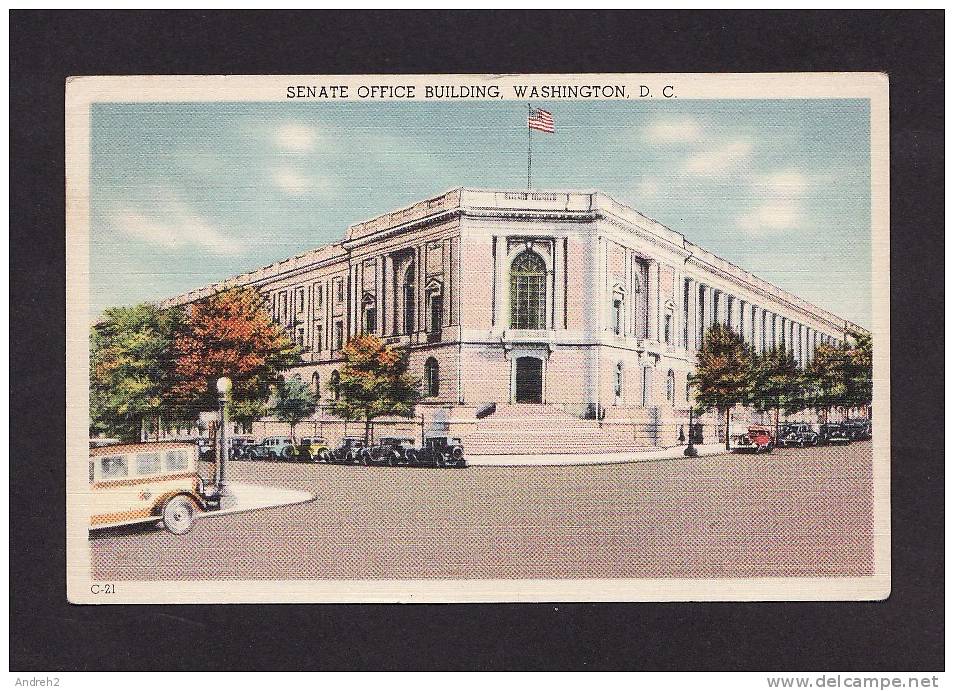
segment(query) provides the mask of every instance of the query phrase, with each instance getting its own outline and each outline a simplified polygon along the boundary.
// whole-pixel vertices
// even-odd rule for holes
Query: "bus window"
[[[101,458],[100,465],[102,478],[115,478],[128,476],[128,468],[126,456],[106,456]]]
[[[165,466],[167,471],[173,471],[186,470],[188,467],[188,456],[186,451],[181,449],[167,451],[166,453]]]
[[[161,468],[160,458],[158,453],[145,453],[137,454],[136,458],[137,470],[137,474],[142,475],[148,475],[160,472]]]

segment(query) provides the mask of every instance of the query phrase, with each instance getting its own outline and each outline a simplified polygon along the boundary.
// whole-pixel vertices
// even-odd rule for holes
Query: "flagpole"
[[[530,119],[532,115],[532,107],[528,102],[528,118],[527,122],[528,138],[528,175],[527,179],[528,191],[532,190],[532,159],[531,134]]]

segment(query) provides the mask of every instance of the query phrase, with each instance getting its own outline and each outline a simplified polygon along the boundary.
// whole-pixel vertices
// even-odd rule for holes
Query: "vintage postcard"
[[[682,74],[73,77],[66,85],[68,316],[67,595],[73,603],[384,602],[881,599],[890,594],[889,409],[888,80],[878,73]]]

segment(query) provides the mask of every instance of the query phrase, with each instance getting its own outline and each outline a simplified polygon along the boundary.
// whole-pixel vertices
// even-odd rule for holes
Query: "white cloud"
[[[753,147],[751,143],[739,140],[731,142],[723,146],[695,153],[689,157],[683,166],[683,172],[690,175],[723,176],[732,172],[749,159]]]
[[[298,195],[310,191],[314,186],[313,180],[299,172],[289,168],[284,167],[271,169],[271,179],[273,184],[280,189],[285,192],[292,195]]]
[[[754,178],[752,182],[752,187],[757,194],[768,195],[779,197],[802,197],[808,189],[809,185],[808,180],[800,171],[792,169],[793,170],[780,171]]]
[[[764,202],[738,219],[738,226],[743,230],[754,236],[765,235],[780,231],[794,230],[800,226],[802,219],[801,205],[796,201],[783,199]]]
[[[639,181],[636,186],[636,192],[642,199],[656,197],[660,191],[660,186],[658,181],[653,178],[646,178]]]
[[[292,196],[298,196],[309,193],[327,193],[332,187],[332,179],[326,176],[318,176],[304,173],[291,167],[283,166],[270,168],[269,174],[272,184],[286,194]]]
[[[644,136],[648,141],[656,143],[675,143],[696,141],[702,137],[702,129],[695,119],[688,117],[674,119],[658,120],[647,125],[644,129]]]
[[[807,177],[797,170],[792,169],[755,177],[749,182],[755,196],[761,200],[759,204],[738,219],[738,226],[752,236],[762,236],[783,231],[796,230],[804,226],[803,198],[810,186]]]
[[[161,214],[147,214],[136,210],[124,209],[115,214],[113,220],[116,228],[127,237],[141,241],[158,248],[177,250],[196,248],[216,254],[225,255],[239,254],[245,251],[245,243],[237,238],[229,237],[212,223],[193,212],[180,202],[173,200],[163,206]]]
[[[273,138],[275,144],[280,150],[295,153],[306,153],[314,150],[318,139],[318,133],[316,128],[298,123],[286,123],[278,128],[274,133]]]

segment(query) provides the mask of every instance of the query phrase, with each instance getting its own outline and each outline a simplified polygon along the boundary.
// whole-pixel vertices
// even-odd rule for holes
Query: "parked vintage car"
[[[254,437],[244,436],[232,436],[228,438],[229,448],[229,459],[234,460],[238,460],[247,458],[249,449],[256,444]]]
[[[296,451],[293,441],[290,437],[267,437],[259,443],[249,447],[247,453],[249,458],[255,460],[275,460],[281,458],[287,460],[292,460],[297,456]]]
[[[390,437],[385,437],[380,439],[378,444],[366,448],[362,453],[363,461],[369,465],[385,465],[389,466],[408,465],[415,465],[418,461],[418,452],[414,444],[414,440],[410,438]]]
[[[91,449],[89,456],[89,476],[91,505],[90,530],[137,523],[161,522],[165,529],[175,534],[184,534],[190,530],[198,513],[219,509],[220,497],[214,488],[207,488],[198,470],[198,446],[192,442],[145,442],[141,443],[114,445]]]
[[[423,447],[417,452],[418,464],[436,467],[455,467],[462,468],[466,466],[464,451],[460,439],[441,435],[434,435],[426,438]]]
[[[330,451],[327,442],[323,437],[309,436],[300,439],[297,449],[297,457],[304,462],[327,463],[330,461]]]
[[[758,426],[750,426],[745,433],[732,436],[730,442],[730,449],[735,452],[742,452],[767,453],[772,451],[775,445],[775,441],[771,433],[767,428]]]
[[[362,452],[365,448],[365,443],[363,437],[345,437],[342,441],[341,445],[330,451],[330,462],[335,463],[360,464],[364,462]]]
[[[781,447],[803,447],[814,446],[819,443],[819,431],[809,423],[789,423],[780,428],[777,441],[777,445]]]
[[[843,423],[848,429],[854,441],[855,440],[868,440],[872,438],[871,427],[871,423],[867,420],[857,419],[855,420],[849,420]]]
[[[853,439],[853,431],[841,423],[826,423],[821,425],[820,430],[820,443],[829,444],[849,444]]]
[[[210,462],[215,460],[216,449],[215,448],[214,441],[206,437],[200,437],[195,441],[199,460]]]

